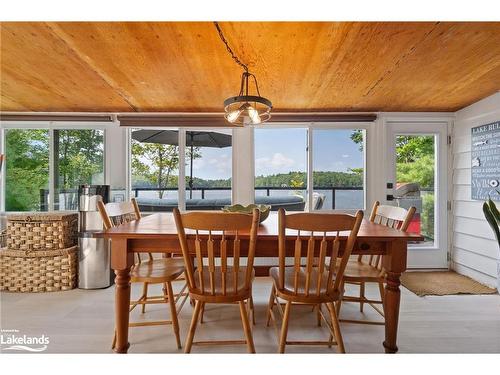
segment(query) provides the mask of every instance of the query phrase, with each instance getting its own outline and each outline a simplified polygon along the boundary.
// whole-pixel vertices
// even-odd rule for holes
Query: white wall
[[[233,170],[232,177],[232,201],[244,205],[254,203],[254,147],[253,128],[249,127],[244,128],[238,128],[233,130],[233,136],[232,143],[233,151],[232,166]]]
[[[106,151],[106,184],[108,184],[115,189],[121,188],[126,189],[127,187],[127,155],[128,151],[127,146],[127,133],[125,128],[119,126],[119,122],[113,122],[112,124],[108,124],[106,130],[106,139],[105,143]]]
[[[482,211],[482,201],[471,201],[471,128],[480,125],[486,124],[500,119],[500,92],[499,92],[457,112],[453,130],[453,189],[452,193],[453,207],[453,216],[451,232],[452,246],[452,266],[457,272],[471,277],[485,284],[495,287],[497,283],[497,261],[499,257],[498,245],[491,229],[484,218]]]

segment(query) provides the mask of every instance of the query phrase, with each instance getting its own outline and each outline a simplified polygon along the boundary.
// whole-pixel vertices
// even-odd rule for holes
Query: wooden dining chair
[[[345,295],[345,288],[342,284],[342,299],[337,305],[337,311],[340,317],[340,310],[342,302],[354,302],[360,304],[360,312],[363,312],[364,304],[368,304],[383,317],[384,289],[385,272],[382,266],[382,255],[359,255],[356,260],[352,260],[348,262],[344,275],[344,280],[343,284],[351,284],[359,286],[359,297],[355,296]],[[377,200],[373,206],[369,221],[402,231],[406,231],[417,208],[412,207],[408,210],[401,207],[381,205]],[[380,300],[368,299],[365,294],[366,286],[367,283],[373,283],[378,285],[380,296]],[[352,323],[367,324],[384,325],[386,321],[378,321],[346,319],[340,319],[341,322]],[[376,306],[382,304],[382,310]]]
[[[344,346],[336,311],[334,304],[340,300],[343,274],[357,237],[363,216],[363,211],[358,211],[355,216],[344,214],[310,213],[299,213],[286,215],[284,210],[280,209],[278,213],[279,219],[279,266],[270,268],[270,275],[273,281],[273,285],[270,297],[267,314],[267,325],[269,325],[271,318],[276,325],[273,309],[275,305],[282,317],[281,332],[279,336],[279,352],[284,353],[286,345],[319,345],[324,344],[330,347],[334,344],[338,346],[338,352],[345,353]],[[287,341],[287,337],[290,313],[293,304],[316,305],[320,316],[324,320],[330,331],[330,339],[326,341]],[[290,230],[294,231],[295,240],[294,245],[294,265],[285,267],[286,253],[286,235]],[[345,246],[341,246],[340,231],[349,231]],[[329,319],[323,314],[322,305],[326,305],[329,315]],[[336,268],[336,261],[340,255],[341,259],[340,266]],[[314,232],[322,235],[321,240],[315,238]],[[307,250],[304,264],[303,252]]]
[[[190,297],[195,301],[195,306],[184,348],[185,353],[190,353],[192,345],[201,344],[246,344],[249,353],[255,353],[252,330],[249,320],[254,272],[253,266],[259,221],[259,211],[254,209],[252,215],[236,213],[216,212],[191,212],[181,214],[178,209],[174,209],[174,216],[185,264]],[[229,304],[238,303],[244,332],[246,340],[237,341],[193,341],[200,314],[206,304]],[[240,243],[242,237],[249,238],[248,252],[246,265],[240,265],[241,259],[241,247]],[[196,259],[196,269],[192,260]]]
[[[131,301],[129,312],[132,312],[137,305],[142,305],[142,313],[145,313],[145,309],[147,304],[167,303],[170,307],[171,320],[135,322],[128,323],[130,327],[172,324],[175,335],[178,348],[181,349],[180,335],[179,331],[178,316],[185,302],[188,295],[185,291],[187,284],[184,285],[179,293],[175,294],[172,287],[172,282],[180,279],[185,270],[183,258],[154,258],[152,253],[147,253],[147,259],[143,260],[140,253],[135,253],[136,262],[132,267],[130,273],[132,283],[143,283],[143,287],[142,294],[138,300]],[[98,202],[98,209],[100,213],[104,224],[104,228],[107,229],[129,222],[140,219],[141,215],[136,199],[132,198],[130,202],[111,203],[105,204],[102,202]],[[155,296],[148,295],[148,286],[151,284],[162,284],[163,288],[163,295]],[[112,346],[115,347],[116,339],[116,330]],[[177,309],[177,304],[182,297],[184,297],[180,303]]]

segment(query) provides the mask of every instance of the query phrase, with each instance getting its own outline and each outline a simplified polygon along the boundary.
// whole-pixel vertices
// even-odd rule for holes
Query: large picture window
[[[352,129],[303,127],[277,127],[255,128],[254,133],[255,154],[254,195],[257,204],[270,204],[274,210],[282,207],[290,211],[345,209],[361,209],[365,207],[364,180],[365,165],[364,150],[364,130]],[[232,162],[233,142],[231,129],[202,130],[188,129],[131,129],[129,174],[131,185],[131,196],[137,198],[141,210],[145,212],[170,211],[175,207],[199,210],[217,210],[232,203]],[[4,128],[5,162],[4,199],[6,211],[78,210],[77,191],[79,184],[102,184],[113,180],[112,176],[105,179],[104,129],[96,127],[65,128],[46,124],[46,128],[34,129]],[[126,200],[123,188],[115,199]]]
[[[4,130],[5,158],[5,211],[12,211],[78,210],[77,198],[78,184],[104,184],[104,130],[94,129],[73,129],[47,128],[31,129],[8,128]]]
[[[87,129],[67,130],[53,130],[55,164],[54,169],[55,180],[54,182],[55,192],[54,209],[59,210],[78,210],[77,194],[79,185],[84,184],[104,184],[104,131]]]
[[[308,211],[340,209],[352,210],[365,208],[364,176],[365,172],[365,159],[364,155],[365,131],[361,129],[309,128],[284,128],[256,129],[254,133],[255,149],[255,203],[270,204],[273,210],[283,207],[287,210],[304,210]],[[308,181],[312,181],[312,192],[308,191]]]
[[[218,130],[216,131],[186,131],[186,156],[185,160],[186,190],[186,210],[217,210],[231,203],[232,155],[232,130]]]
[[[132,129],[131,134],[131,174],[132,196],[136,197],[141,211],[147,212],[162,211],[171,211],[175,207],[180,207],[180,198],[184,199],[186,209],[205,210],[219,209],[231,203],[232,169],[232,130],[207,131],[203,130],[187,130],[167,129],[163,130],[139,129]],[[184,181],[178,179],[182,169],[185,177]],[[186,193],[182,198],[179,194],[181,189]],[[183,142],[183,147],[179,147],[179,142]]]
[[[5,208],[6,211],[34,211],[47,210],[47,202],[44,198],[44,192],[48,191],[49,181],[49,131],[44,129],[6,129],[5,132]]]
[[[141,211],[172,211],[173,208],[178,206],[179,149],[178,143],[179,135],[177,130],[165,130],[133,129],[131,133],[131,174],[132,196],[136,198],[140,207]]]
[[[255,129],[255,202],[259,204],[269,204],[275,209],[282,207],[287,210],[300,211],[305,210],[307,199],[307,129],[299,128],[286,128],[278,129]]]
[[[314,129],[312,138],[313,148],[313,209],[318,210],[347,209],[364,209],[364,154],[363,150],[364,140],[364,131],[347,129]]]

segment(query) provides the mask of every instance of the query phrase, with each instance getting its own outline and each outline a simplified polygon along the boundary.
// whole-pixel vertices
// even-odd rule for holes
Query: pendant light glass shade
[[[256,125],[268,121],[271,117],[271,113],[272,105],[271,101],[261,96],[260,95],[256,78],[253,74],[245,71],[242,75],[240,91],[238,96],[230,97],[224,101],[225,117],[229,122],[238,125]],[[250,91],[249,84],[249,78],[253,78],[255,89],[257,95],[249,95]]]

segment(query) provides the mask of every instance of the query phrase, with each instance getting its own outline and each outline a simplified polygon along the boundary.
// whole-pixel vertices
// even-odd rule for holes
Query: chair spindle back
[[[376,201],[373,206],[369,221],[402,231],[406,231],[414,215],[416,208],[412,206],[409,210],[400,207],[385,205],[380,205],[380,201]],[[369,255],[368,264],[381,270],[382,257],[381,255]],[[358,255],[358,261],[363,261],[363,255]]]
[[[218,212],[191,212],[182,214],[176,207],[173,211],[185,264],[188,281],[189,292],[200,294],[215,295],[219,293],[225,296],[236,294],[241,290],[250,288],[252,275],[260,213],[257,208],[253,210],[252,215],[236,213]],[[248,236],[250,240],[247,257],[246,272],[241,276],[241,236]],[[192,261],[193,256],[196,260],[197,269],[195,273]],[[190,241],[194,237],[194,243],[188,241],[186,230],[192,231],[188,234]]]
[[[105,204],[100,200],[97,205],[104,225],[104,229],[108,230],[113,227],[140,219],[142,217],[136,199],[132,198],[130,202],[114,202]],[[142,261],[140,253],[136,253],[138,264]],[[149,260],[153,259],[152,253],[148,253]]]
[[[346,267],[348,259],[351,254],[363,217],[363,211],[358,211],[355,216],[343,214],[298,213],[286,215],[284,210],[280,209],[278,213],[279,217],[279,288],[283,289],[285,285],[286,232],[288,228],[297,231],[294,246],[294,294],[302,293],[309,297],[312,289],[318,295],[326,289],[328,293],[338,291],[342,277]],[[340,231],[350,231],[343,252],[340,267],[336,270],[336,262],[341,248]],[[305,243],[307,243],[307,250],[304,267],[302,263],[302,251]],[[305,282],[303,290],[299,289],[299,280],[305,276]],[[313,234],[322,232],[322,238],[317,240]],[[336,233],[332,241],[332,235],[327,233]],[[331,261],[326,262],[328,256]]]

